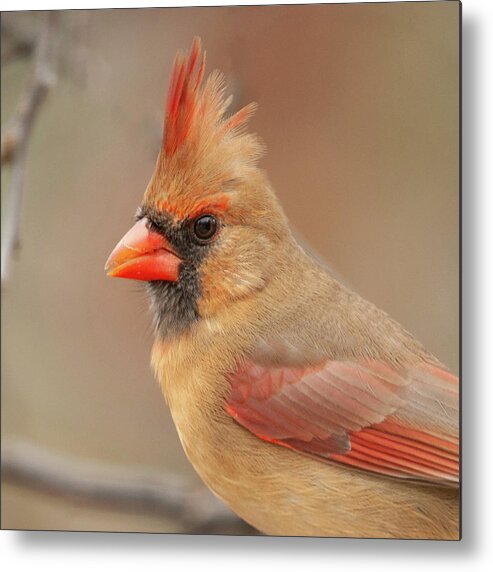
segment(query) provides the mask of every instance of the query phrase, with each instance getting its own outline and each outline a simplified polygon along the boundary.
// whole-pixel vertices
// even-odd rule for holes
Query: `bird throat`
[[[150,298],[150,304],[154,322],[155,332],[162,339],[168,339],[176,336],[191,328],[200,318],[197,304],[200,291],[199,281],[197,273],[192,270],[188,272],[185,268],[181,273],[179,281],[175,282],[155,281],[148,283],[147,288]]]

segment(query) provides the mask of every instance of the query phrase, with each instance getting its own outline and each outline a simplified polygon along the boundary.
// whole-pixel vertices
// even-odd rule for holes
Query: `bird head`
[[[107,275],[144,281],[148,283],[157,329],[163,335],[170,335],[191,326],[197,320],[210,317],[234,303],[263,289],[275,262],[274,255],[289,233],[285,216],[264,174],[256,164],[264,149],[257,136],[246,131],[246,123],[256,107],[252,103],[229,117],[226,113],[232,98],[225,98],[225,81],[222,73],[214,72],[202,83],[206,56],[197,37],[187,55],[178,53],[173,68],[166,103],[163,139],[156,166],[137,213],[137,221],[112,252],[106,264]]]

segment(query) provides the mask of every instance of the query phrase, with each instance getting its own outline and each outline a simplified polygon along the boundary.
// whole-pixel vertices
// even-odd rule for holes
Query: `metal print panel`
[[[459,290],[459,2],[432,2],[7,13],[2,15],[2,524],[3,528],[459,540]]]

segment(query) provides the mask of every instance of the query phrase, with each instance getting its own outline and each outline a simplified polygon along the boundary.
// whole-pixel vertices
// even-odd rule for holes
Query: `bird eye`
[[[211,215],[205,215],[196,219],[194,223],[193,229],[196,237],[202,241],[211,239],[215,235],[218,226],[217,221],[215,217]]]

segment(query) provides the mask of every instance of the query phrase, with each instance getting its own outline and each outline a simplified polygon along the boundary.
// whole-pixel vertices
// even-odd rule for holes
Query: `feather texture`
[[[379,361],[335,361],[329,360],[316,367],[270,367],[249,361],[228,378],[233,388],[226,409],[238,422],[260,438],[316,457],[391,476],[454,485],[458,483],[458,380],[448,372],[436,366],[424,365],[400,370]],[[265,360],[265,345],[262,349]]]
[[[163,140],[160,159],[163,164],[170,161],[180,148],[185,148],[187,155],[201,155],[205,147],[212,143],[216,145],[225,140],[238,139],[243,135],[244,139],[254,141],[255,137],[245,134],[242,129],[256,108],[256,103],[251,103],[230,116],[226,117],[226,112],[232,101],[232,96],[225,97],[226,83],[222,73],[214,71],[202,87],[202,83],[205,67],[206,55],[202,50],[200,38],[195,37],[189,54],[177,53],[173,67],[166,102]],[[244,160],[255,160],[255,155],[250,147],[249,154],[244,156]]]
[[[213,71],[203,84],[206,57],[199,38],[195,38],[188,54],[178,53],[173,64],[165,108],[163,139],[154,174],[145,193],[144,202],[149,208],[174,215],[178,219],[189,217],[197,210],[198,192],[204,205],[221,203],[223,207],[226,202],[223,192],[230,190],[233,184],[241,180],[251,178],[258,159],[263,154],[263,145],[255,134],[247,133],[245,129],[246,124],[256,108],[256,103],[251,103],[228,117],[227,112],[233,97],[226,97],[226,84],[224,75],[218,71]]]
[[[205,66],[205,53],[202,53],[200,39],[194,38],[189,56],[185,57],[180,51],[177,55],[173,67],[166,104],[165,129],[163,140],[164,153],[169,159],[176,151],[186,140],[199,109],[200,102],[198,94]]]

